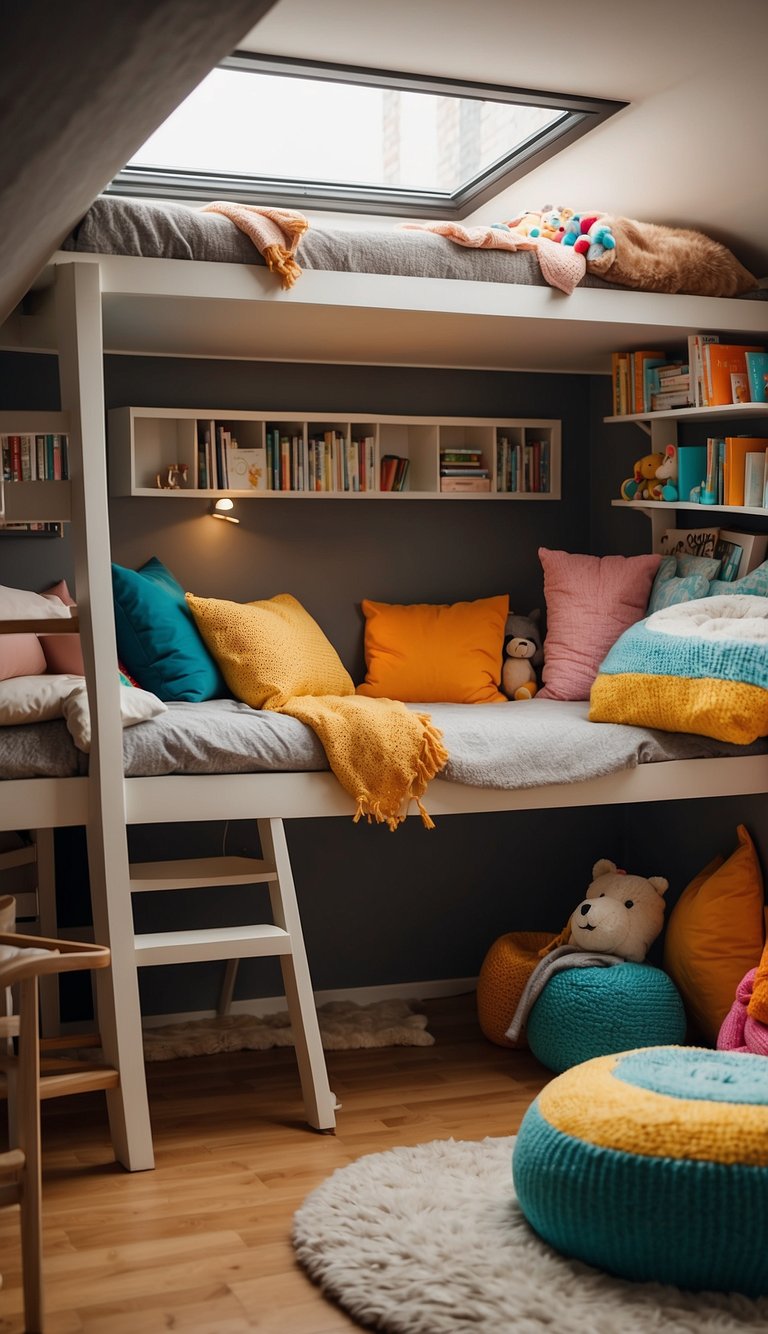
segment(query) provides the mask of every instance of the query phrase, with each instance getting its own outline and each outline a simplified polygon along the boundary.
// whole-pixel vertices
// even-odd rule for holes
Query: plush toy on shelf
[[[604,952],[620,956],[624,960],[640,963],[644,960],[648,950],[661,931],[664,920],[664,896],[670,884],[665,878],[656,876],[646,878],[619,870],[614,862],[602,858],[593,867],[593,878],[584,898],[571,915],[567,944],[580,950]]]
[[[666,456],[658,451],[644,456],[635,463],[633,470],[633,476],[623,481],[620,490],[622,500],[637,500],[652,499],[652,487],[656,479],[658,468],[662,466]]]
[[[679,497],[678,484],[678,454],[676,445],[671,444],[666,446],[663,463],[656,469],[655,480],[651,485],[651,494],[650,498],[656,500],[677,501]]]
[[[537,607],[528,616],[511,612],[506,621],[501,686],[509,700],[531,699],[536,693],[538,688],[537,668],[543,664],[543,649],[540,628],[541,611]]]

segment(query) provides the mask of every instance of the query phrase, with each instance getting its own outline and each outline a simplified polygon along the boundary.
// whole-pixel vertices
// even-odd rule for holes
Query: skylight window
[[[223,61],[154,133],[109,186],[107,192],[204,202],[219,198],[300,208],[459,218],[625,104],[379,71],[315,64],[239,52]]]

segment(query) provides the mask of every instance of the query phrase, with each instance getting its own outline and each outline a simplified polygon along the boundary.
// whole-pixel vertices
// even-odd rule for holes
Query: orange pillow
[[[718,856],[691,881],[672,910],[667,925],[664,946],[664,967],[681,993],[691,1027],[714,1046],[721,1025],[735,999],[737,987],[747,972],[759,963],[765,939],[764,889],[760,865],[751,839],[745,827],[740,825],[737,830],[739,846],[726,861]]]
[[[499,691],[505,628],[509,605],[508,594],[449,605],[418,604],[406,605],[388,604],[364,600],[366,679],[357,689],[358,694],[376,698],[389,698],[407,702],[440,702],[473,703],[505,701],[506,697]]]

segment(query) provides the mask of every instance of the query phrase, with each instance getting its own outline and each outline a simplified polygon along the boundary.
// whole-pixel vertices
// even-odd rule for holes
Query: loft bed
[[[284,819],[351,816],[355,807],[332,774],[321,770],[277,773],[125,773],[118,696],[105,463],[103,353],[355,362],[364,344],[368,363],[606,372],[613,349],[673,344],[702,327],[743,337],[766,333],[768,309],[760,300],[663,295],[590,286],[566,296],[549,288],[498,281],[307,269],[292,290],[282,292],[260,264],[61,251],[53,256],[32,292],[1,329],[0,341],[5,348],[58,351],[62,409],[57,429],[69,432],[72,480],[61,489],[60,514],[46,492],[46,514],[17,510],[14,519],[72,518],[79,611],[93,734],[88,771],[14,779],[1,792],[0,829],[29,828],[31,810],[38,828],[86,826],[95,936],[112,950],[112,968],[99,979],[99,1019],[106,1060],[120,1071],[120,1087],[107,1093],[115,1155],[131,1170],[152,1167],[153,1153],[143,1062],[137,967],[145,964],[275,953],[282,957],[288,1002],[297,1028],[297,1055],[308,1119],[317,1129],[333,1128],[336,1106],[325,1071],[283,826]],[[548,781],[525,787],[482,786],[440,777],[428,786],[428,807],[432,816],[711,797],[768,792],[768,755],[760,745],[735,753],[716,747],[673,759],[663,754],[630,757],[622,766],[568,783]],[[228,931],[133,938],[132,893],[181,886],[268,883],[276,924]],[[126,831],[128,824],[256,819],[264,855],[259,862],[225,858],[226,865],[130,866]]]

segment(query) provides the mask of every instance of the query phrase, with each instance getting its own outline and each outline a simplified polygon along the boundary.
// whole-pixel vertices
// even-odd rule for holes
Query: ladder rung
[[[109,1066],[92,1065],[87,1068],[79,1069],[67,1069],[59,1073],[48,1073],[40,1076],[40,1096],[41,1100],[59,1096],[116,1088],[119,1084],[119,1075],[117,1070]]]
[[[136,963],[140,966],[291,954],[291,942],[289,933],[271,924],[257,925],[136,935],[135,940]]]
[[[131,892],[212,887],[216,885],[231,885],[275,882],[277,878],[276,873],[262,859],[234,856],[215,857],[136,863],[132,863],[129,868]]]

